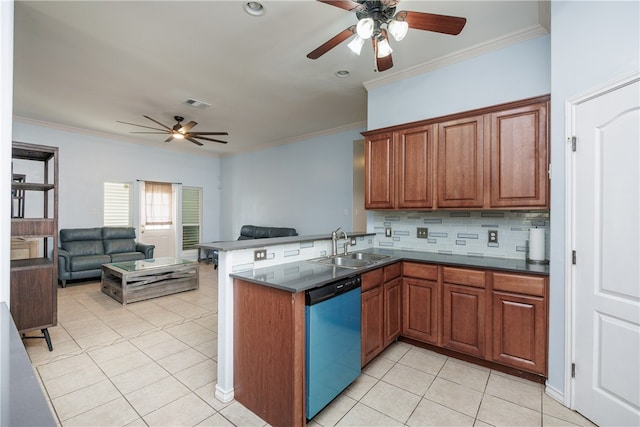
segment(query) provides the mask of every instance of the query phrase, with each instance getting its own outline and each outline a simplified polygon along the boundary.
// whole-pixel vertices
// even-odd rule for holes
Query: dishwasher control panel
[[[305,293],[305,301],[306,305],[313,305],[334,297],[361,286],[361,277],[357,275],[327,284],[320,287],[308,290]]]

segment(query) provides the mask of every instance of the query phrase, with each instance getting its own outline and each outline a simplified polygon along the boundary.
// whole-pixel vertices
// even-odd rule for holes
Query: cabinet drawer
[[[493,288],[494,290],[545,297],[545,277],[503,273],[493,273]]]
[[[408,277],[412,277],[422,279],[433,280],[437,280],[438,270],[438,266],[434,265],[425,264],[408,262],[403,262],[403,276]]]
[[[485,288],[485,272],[476,270],[464,269],[459,268],[443,267],[443,282],[447,283],[464,285],[481,288]]]
[[[384,282],[387,282],[401,275],[401,264],[400,262],[390,265],[384,267]]]
[[[362,274],[361,277],[362,282],[361,285],[361,293],[379,286],[382,284],[384,275],[383,274],[383,268],[378,268],[380,269],[373,270]]]

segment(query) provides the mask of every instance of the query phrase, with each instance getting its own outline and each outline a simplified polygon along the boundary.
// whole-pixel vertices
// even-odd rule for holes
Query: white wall
[[[304,141],[224,158],[221,161],[222,179],[222,193],[221,230],[222,240],[233,240],[238,237],[241,226],[245,224],[296,228],[299,235],[328,234],[339,226],[348,231],[352,230],[353,171],[353,142],[362,139],[360,133],[364,128],[314,138]]]
[[[415,77],[370,90],[368,94],[368,130],[451,114],[550,93],[550,37],[547,35],[536,38],[432,71]]]
[[[220,173],[220,159],[189,154],[117,141],[102,137],[18,122],[14,122],[13,140],[41,145],[58,146],[59,152],[59,229],[103,226],[103,182],[133,182],[137,180],[146,180],[181,183],[185,186],[203,187],[203,241],[219,240],[220,194],[218,187],[218,177]]]
[[[565,102],[632,73],[640,71],[640,3],[636,1],[615,2],[611,1],[590,2],[580,1],[553,1],[551,7],[551,82],[551,153],[553,177],[551,185],[551,266],[550,330],[549,385],[562,394],[564,387],[564,360],[565,332],[563,327],[565,312],[565,271],[568,253],[572,249],[565,241],[565,156],[567,152],[565,129]]]
[[[12,117],[13,69],[13,1],[0,1],[0,58],[2,58],[0,62],[0,194],[8,197],[0,197],[0,303],[5,302],[9,305],[10,295],[10,288],[9,284],[10,278],[10,239],[3,237],[10,235],[10,198],[11,166]]]

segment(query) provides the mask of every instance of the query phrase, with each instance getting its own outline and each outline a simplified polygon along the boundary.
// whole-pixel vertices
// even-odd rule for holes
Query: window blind
[[[200,204],[201,194],[201,189],[199,188],[184,187],[182,190],[182,219],[183,241],[182,246],[183,250],[194,249],[194,246],[200,242],[201,210]]]
[[[104,182],[103,209],[103,226],[131,226],[130,201],[131,203],[131,185],[128,183],[124,183]]]

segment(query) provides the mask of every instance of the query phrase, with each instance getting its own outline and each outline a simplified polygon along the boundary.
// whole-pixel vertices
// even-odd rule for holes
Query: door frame
[[[575,239],[576,233],[574,220],[575,186],[575,157],[572,150],[572,136],[576,134],[576,110],[579,105],[590,100],[640,80],[640,71],[630,74],[609,82],[590,90],[584,94],[565,100],[565,233],[565,347],[563,404],[571,409],[575,409],[575,380],[572,376],[572,364],[575,359],[575,343],[576,337],[575,306],[576,298],[575,267],[572,262],[572,252],[575,247]]]

